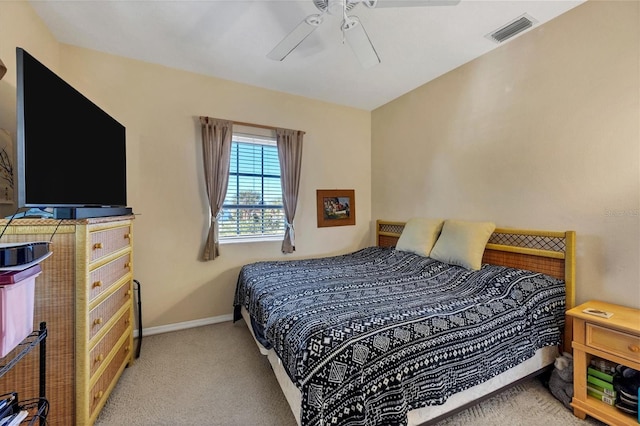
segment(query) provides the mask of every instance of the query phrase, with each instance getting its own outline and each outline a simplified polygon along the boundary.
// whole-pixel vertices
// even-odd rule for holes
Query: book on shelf
[[[611,391],[615,391],[613,384],[598,378],[591,375],[587,375],[587,383],[589,387],[589,384],[595,385],[601,388],[610,390]]]
[[[593,367],[588,367],[587,371],[588,375],[595,377],[610,383],[613,383],[614,375],[615,374],[610,374],[606,372],[601,371]]]
[[[587,386],[610,397],[615,399],[617,396],[617,392],[614,390],[609,389],[592,383],[588,383]]]
[[[611,396],[604,393],[591,386],[587,386],[587,395],[588,395],[601,401],[609,405],[614,406],[615,404],[615,397],[611,397]]]

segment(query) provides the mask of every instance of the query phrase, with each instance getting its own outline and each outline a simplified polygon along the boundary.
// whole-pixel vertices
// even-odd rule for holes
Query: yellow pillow
[[[444,221],[440,219],[418,218],[411,218],[405,225],[396,245],[396,250],[411,252],[423,256],[428,257],[441,231]]]
[[[473,270],[480,270],[482,263],[482,259],[486,244],[495,229],[495,224],[491,222],[474,222],[455,220],[445,220],[442,231],[431,252],[430,257],[445,263],[457,265]]]

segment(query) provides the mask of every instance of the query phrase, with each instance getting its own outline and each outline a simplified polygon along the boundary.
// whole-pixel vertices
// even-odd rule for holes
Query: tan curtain
[[[200,117],[202,136],[204,166],[206,187],[210,209],[210,224],[207,239],[203,253],[203,261],[213,260],[219,256],[218,228],[217,217],[222,207],[227,192],[232,138],[232,122],[208,117]]]
[[[296,210],[300,178],[300,174],[302,157],[302,145],[304,132],[300,131],[284,129],[276,129],[276,134],[279,160],[281,171],[281,182],[283,197],[283,204],[286,224],[284,239],[282,245],[282,253],[292,253],[295,249],[295,241],[294,228],[293,224]]]

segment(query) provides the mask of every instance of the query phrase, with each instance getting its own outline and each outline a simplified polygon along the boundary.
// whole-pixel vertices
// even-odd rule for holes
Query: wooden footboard
[[[486,246],[483,258],[483,263],[513,267],[543,273],[565,281],[566,291],[566,311],[575,306],[575,231],[546,231],[500,228],[496,228]],[[395,247],[404,227],[405,222],[399,222],[378,220],[376,227],[376,244],[381,247]],[[572,320],[568,315],[565,319],[565,325],[563,351],[571,353],[572,329]]]

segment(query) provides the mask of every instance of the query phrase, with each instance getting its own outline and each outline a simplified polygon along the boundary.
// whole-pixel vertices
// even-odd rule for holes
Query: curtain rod
[[[260,128],[271,130],[277,130],[278,128],[273,126],[263,125],[251,123],[243,122],[233,121],[231,122],[235,125],[239,125],[251,127]],[[301,131],[304,135],[307,132]]]
[[[258,128],[266,129],[271,130],[276,130],[279,128],[278,127],[256,124],[252,123],[235,121],[231,120],[227,120],[225,121],[230,121],[235,125],[239,125]],[[299,131],[303,134],[306,134],[306,132],[298,130],[295,131]],[[201,116],[201,118],[211,118],[209,117]]]

